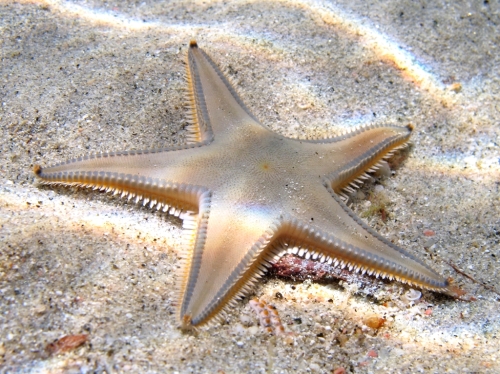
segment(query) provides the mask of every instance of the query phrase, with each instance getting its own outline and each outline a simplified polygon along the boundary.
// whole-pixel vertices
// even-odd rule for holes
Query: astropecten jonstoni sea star
[[[413,126],[370,125],[357,128],[338,136],[314,140],[288,138],[274,132],[260,123],[244,104],[228,80],[209,56],[193,41],[188,45],[187,66],[189,133],[187,145],[152,150],[113,152],[91,155],[48,167],[35,166],[35,174],[42,183],[99,188],[178,215],[183,219],[183,237],[182,260],[178,277],[178,317],[183,327],[199,326],[221,317],[238,297],[247,294],[255,282],[285,251],[311,255],[315,258],[378,276],[387,277],[419,287],[444,292],[449,289],[449,282],[423,262],[378,234],[352,212],[346,204],[346,193],[356,188],[387,158],[396,150],[407,145]]]

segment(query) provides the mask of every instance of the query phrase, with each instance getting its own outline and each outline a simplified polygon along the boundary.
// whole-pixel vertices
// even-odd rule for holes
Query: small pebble
[[[385,319],[376,315],[373,315],[365,319],[364,323],[369,327],[373,329],[378,329],[382,327],[386,321]]]
[[[319,365],[315,363],[311,363],[309,366],[311,370],[316,371],[320,371],[321,369]]]
[[[435,235],[435,232],[432,230],[427,229],[423,231],[424,236],[430,237]]]

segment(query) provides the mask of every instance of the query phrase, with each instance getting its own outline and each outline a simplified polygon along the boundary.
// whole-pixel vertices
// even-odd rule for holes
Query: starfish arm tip
[[[33,167],[33,172],[34,172],[36,176],[40,176],[42,173],[42,167],[38,164]]]
[[[181,325],[180,327],[183,332],[188,332],[193,330],[194,326],[192,323],[192,319],[191,315],[187,314],[182,316],[181,317]]]

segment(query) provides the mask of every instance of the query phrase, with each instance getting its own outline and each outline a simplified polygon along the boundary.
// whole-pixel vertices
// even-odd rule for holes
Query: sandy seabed
[[[500,243],[500,12],[498,2],[329,1],[125,1],[112,3],[97,1],[0,1],[0,104],[0,372],[225,372],[280,373],[293,372],[370,372],[495,373],[500,371]],[[185,142],[183,59],[190,39],[195,39],[229,75],[248,107],[263,124],[286,136],[315,138],[364,124],[414,124],[411,151],[391,176],[367,187],[353,202],[353,208],[359,215],[369,210],[370,199],[385,200],[386,220],[376,213],[364,219],[383,236],[417,255],[476,299],[469,303],[426,291],[414,303],[404,301],[408,286],[389,281],[363,289],[355,282],[313,283],[265,277],[255,291],[255,295],[277,307],[290,340],[264,333],[245,300],[240,301],[224,322],[187,335],[178,330],[175,312],[175,281],[181,226],[179,220],[100,193],[85,190],[41,187],[35,183],[32,167],[36,164],[48,165],[93,152],[163,147]],[[89,342],[65,353],[49,355],[46,347],[61,337],[87,333]],[[373,315],[386,320],[380,328],[369,327]]]

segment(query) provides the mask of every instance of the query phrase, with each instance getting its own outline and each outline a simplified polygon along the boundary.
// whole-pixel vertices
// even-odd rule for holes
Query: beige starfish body
[[[222,311],[234,302],[236,297],[245,294],[253,283],[285,250],[352,267],[363,272],[397,279],[410,284],[434,290],[446,290],[448,282],[422,262],[374,232],[345,205],[342,192],[366,177],[365,173],[376,169],[378,163],[408,141],[412,127],[368,126],[337,137],[313,141],[284,138],[260,124],[245,106],[215,64],[193,41],[188,48],[187,74],[191,123],[189,146],[148,151],[119,152],[85,157],[47,168],[35,167],[35,173],[43,183],[71,185],[100,188],[173,212],[182,212],[184,235],[183,261],[178,278],[179,295],[178,306],[179,317],[184,327],[201,325],[222,315]]]

